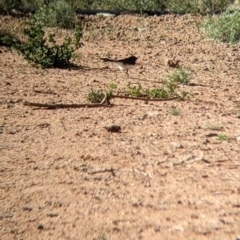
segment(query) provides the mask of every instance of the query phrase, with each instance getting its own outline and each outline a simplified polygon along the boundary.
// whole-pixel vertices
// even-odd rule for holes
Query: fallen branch
[[[62,108],[85,108],[104,107],[109,107],[113,105],[110,102],[110,98],[117,98],[128,99],[146,101],[168,101],[173,100],[178,98],[180,97],[164,98],[149,98],[135,97],[129,96],[115,95],[111,95],[111,97],[109,98],[106,93],[101,103],[93,103],[87,104],[89,103],[81,104],[67,104],[61,103],[63,104],[59,104],[51,103],[53,104],[47,103],[39,103],[29,102],[27,101],[23,102],[23,105],[27,106],[40,107],[51,109]]]
[[[39,103],[29,102],[25,101],[24,103],[23,101],[23,105],[28,106],[37,107],[41,107],[50,109],[63,108],[86,108],[103,107],[109,107],[113,105],[109,104],[102,103],[86,104],[88,103],[84,104],[59,104]]]
[[[150,101],[168,101],[173,100],[178,98],[179,97],[165,98],[146,98],[138,97],[126,96],[116,95],[112,95],[112,98],[116,98],[129,99],[135,100]]]

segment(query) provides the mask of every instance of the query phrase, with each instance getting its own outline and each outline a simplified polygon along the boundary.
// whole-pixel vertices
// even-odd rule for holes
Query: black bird
[[[128,71],[130,69],[136,64],[137,57],[133,56],[131,56],[129,57],[124,59],[116,60],[111,59],[107,58],[99,58],[105,62],[111,62],[117,65],[119,69],[125,71],[128,76],[129,76]]]

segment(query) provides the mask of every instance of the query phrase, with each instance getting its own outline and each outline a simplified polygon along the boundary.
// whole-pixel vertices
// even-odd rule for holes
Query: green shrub
[[[203,26],[207,35],[212,38],[216,39],[223,42],[229,42],[233,44],[238,43],[240,39],[240,13],[239,11],[229,12],[231,11],[227,11],[222,14],[217,16],[209,16],[207,20],[205,22]]]
[[[1,0],[0,3],[0,11],[9,13],[12,8],[28,8],[40,10],[44,5],[44,4],[52,7],[54,12],[53,16],[45,14],[47,21],[51,22],[55,22],[55,26],[57,25],[66,28],[67,25],[68,29],[71,25],[74,14],[74,10],[78,8],[85,9],[124,10],[149,11],[160,11],[164,9],[167,9],[173,12],[182,14],[187,13],[204,13],[202,14],[220,12],[225,11],[228,6],[234,2],[234,0],[181,0],[183,1],[175,0],[110,0],[66,0]],[[47,13],[47,9],[42,15],[43,14]]]
[[[65,38],[65,39],[62,45],[57,44],[54,38],[54,34],[49,34],[48,39],[45,36],[44,28],[41,24],[31,23],[29,27],[24,29],[23,32],[27,39],[27,40],[19,43],[14,46],[24,57],[28,61],[35,64],[39,65],[44,68],[55,67],[55,68],[59,67],[59,68],[68,66],[70,63],[70,59],[72,58],[73,52],[81,46],[80,40],[82,36],[82,28],[81,23],[78,23],[75,30],[75,40],[69,37]]]
[[[94,103],[101,103],[105,96],[105,95],[102,90],[93,90],[93,88],[89,94],[88,92],[87,98],[89,102]]]
[[[146,10],[159,11],[163,9],[165,5],[165,0],[120,0],[122,1],[116,0],[110,0],[112,1],[106,0],[85,0],[81,1],[78,1],[76,4],[78,8],[93,9],[101,9],[108,10],[106,9],[115,10],[136,10],[141,12]]]
[[[174,12],[182,14],[189,13],[199,13],[203,14],[210,13],[221,12],[227,9],[228,6],[234,2],[234,0],[185,0],[181,1],[175,0],[168,0],[166,3],[167,8]]]
[[[47,27],[58,27],[67,29],[71,29],[74,28],[75,24],[75,12],[74,5],[68,2],[63,0],[58,0],[60,1],[55,1],[51,3],[47,4],[45,4],[39,8],[33,17],[36,23],[41,24]]]
[[[18,9],[16,10],[27,8],[32,10],[37,9],[44,3],[44,0],[0,0],[0,13],[10,14],[9,13],[14,9]]]
[[[173,0],[169,0],[166,4],[168,9],[173,12],[180,14],[190,13],[194,13],[198,12],[198,5],[196,0],[184,0],[180,2],[181,1]]]
[[[173,83],[179,84],[188,85],[192,76],[192,75],[191,71],[187,69],[179,68],[180,69],[176,69],[173,73],[172,71],[171,75],[168,75],[168,82]]]
[[[234,0],[201,0],[199,6],[200,12],[205,13],[211,13],[222,12],[226,10],[229,6],[230,5],[234,3]]]
[[[15,46],[15,45],[20,43],[20,41],[15,35],[11,33],[7,30],[3,29],[0,29],[0,46],[12,47]]]

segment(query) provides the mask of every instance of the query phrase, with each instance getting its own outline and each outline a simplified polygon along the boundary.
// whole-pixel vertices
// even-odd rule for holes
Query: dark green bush
[[[23,32],[26,37],[26,41],[16,44],[15,47],[24,57],[28,61],[35,64],[39,65],[44,68],[55,67],[55,68],[59,67],[59,68],[68,66],[70,63],[70,59],[72,58],[73,52],[81,46],[80,40],[82,36],[82,28],[81,23],[77,23],[75,31],[75,40],[69,37],[65,38],[65,39],[62,45],[58,45],[55,40],[53,34],[49,34],[48,39],[45,38],[45,34],[43,26],[41,24],[31,23],[30,26],[24,29]]]
[[[15,45],[20,43],[20,41],[15,35],[11,33],[8,30],[2,29],[0,31],[0,46],[12,47],[15,46]]]
[[[226,10],[228,6],[234,2],[234,0],[181,0],[183,1],[175,0],[80,0],[35,0],[0,0],[0,11],[8,12],[13,8],[21,8],[25,7],[30,8],[37,10],[40,10],[41,14],[45,15],[45,19],[50,23],[54,23],[56,26],[60,26],[66,28],[70,28],[73,22],[72,20],[75,15],[74,11],[78,8],[86,9],[121,10],[136,10],[141,12],[144,11],[160,11],[164,9],[168,9],[170,11],[182,14],[189,13],[199,13],[203,14],[221,12]],[[48,16],[48,10],[45,9],[43,10],[44,5],[47,5],[53,9],[49,11],[54,14]],[[240,1],[238,0],[238,5]]]
[[[228,6],[234,2],[234,0],[184,0],[180,1],[176,0],[167,0],[166,3],[167,8],[174,12],[182,14],[189,13],[199,13],[203,14],[221,12],[226,10]]]
[[[20,10],[26,9],[30,9],[32,10],[37,9],[41,6],[42,6],[45,0],[0,0],[0,13],[4,13],[7,14],[11,13],[13,9]]]

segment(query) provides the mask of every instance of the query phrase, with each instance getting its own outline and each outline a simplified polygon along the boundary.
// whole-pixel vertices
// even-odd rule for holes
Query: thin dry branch
[[[106,96],[108,95],[106,93],[101,103],[97,103],[87,104],[89,103],[81,104],[68,104],[60,103],[62,104],[52,103],[40,103],[30,102],[26,101],[22,104],[26,106],[39,107],[51,109],[62,108],[85,108],[104,107],[109,107],[113,105],[110,103],[110,99]],[[148,98],[136,97],[128,96],[116,95],[112,95],[111,98],[117,98],[128,99],[146,101],[168,101],[173,100],[178,98],[179,97],[165,98],[160,98],[162,99],[156,98]]]
[[[116,98],[129,99],[135,100],[150,101],[168,101],[173,100],[178,98],[179,97],[164,98],[149,98],[137,97],[127,96],[117,95],[113,95],[112,98]]]
[[[108,107],[112,106],[111,104],[99,103],[89,104],[85,103],[87,104],[58,104],[52,103],[54,104],[44,103],[39,103],[29,102],[25,101],[24,103],[23,101],[23,105],[28,106],[37,107],[41,107],[50,109],[63,108],[86,108],[103,107]]]

